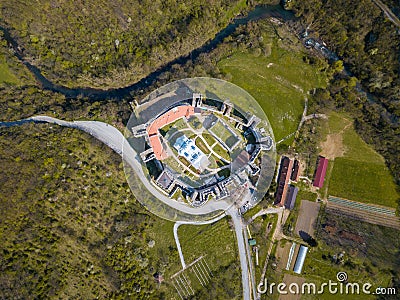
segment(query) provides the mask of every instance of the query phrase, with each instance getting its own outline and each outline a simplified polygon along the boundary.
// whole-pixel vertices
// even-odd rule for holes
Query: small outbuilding
[[[255,246],[256,245],[256,241],[253,237],[252,239],[248,239],[248,242],[250,246]]]
[[[293,181],[298,181],[299,171],[299,161],[296,159],[295,158],[293,165],[290,179]]]
[[[291,210],[294,208],[295,203],[298,192],[298,188],[290,184],[289,189],[285,203],[285,208]]]

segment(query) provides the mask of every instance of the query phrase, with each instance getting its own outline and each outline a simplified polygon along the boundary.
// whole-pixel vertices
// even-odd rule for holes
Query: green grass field
[[[4,56],[0,56],[0,84],[5,83],[15,84],[19,83],[19,80],[18,79],[9,68],[9,67]]]
[[[374,150],[371,146],[364,142],[361,138],[357,133],[352,125],[353,121],[347,114],[334,112],[330,112],[328,117],[328,121],[322,129],[322,132],[325,140],[327,134],[342,134],[345,153],[344,152],[344,157],[354,159],[359,161],[380,163],[384,163],[384,158]]]
[[[228,161],[230,161],[230,156],[228,152],[219,144],[216,144],[213,148],[214,152],[223,158]]]
[[[208,133],[202,133],[202,136],[205,140],[209,146],[210,147],[212,147],[216,142],[216,141],[212,135]]]
[[[208,257],[207,259],[210,265],[222,265],[226,266],[233,261],[238,260],[235,240],[236,242],[235,234],[230,228],[228,220],[225,218],[215,223],[208,225],[202,225],[198,226],[192,225],[183,225],[179,227],[178,233],[186,263],[190,263],[200,256],[204,255]],[[223,245],[223,251],[219,248]]]
[[[231,147],[236,143],[237,139],[221,122],[217,122],[210,130],[217,136],[229,147]]]
[[[195,143],[198,148],[205,154],[209,154],[210,152],[209,148],[207,147],[201,138],[196,138]]]
[[[251,252],[254,265],[253,264],[254,271],[255,269],[256,282],[259,282],[264,266],[267,255],[268,250],[270,246],[272,233],[274,232],[276,226],[277,220],[277,215],[273,214],[266,215],[257,218],[249,225],[249,229],[251,233],[252,238],[256,239],[257,244],[259,247],[259,264],[260,265],[256,266],[256,259],[254,251]],[[271,223],[271,227],[268,231],[268,224]]]
[[[302,58],[303,54],[299,52],[288,51],[277,46],[273,43],[271,56],[266,57],[262,56],[256,57],[252,54],[244,52],[238,52],[229,57],[220,61],[218,65],[224,72],[231,75],[231,81],[249,92],[258,102],[265,112],[271,124],[274,131],[275,139],[279,140],[291,133],[295,131],[300,120],[302,112],[304,108],[304,99],[306,96],[306,92],[316,87],[322,87],[326,85],[325,75],[321,74],[312,66],[304,62]]]
[[[213,274],[209,285],[204,288],[199,283],[190,271],[186,274],[191,280],[192,288],[201,290],[203,294],[207,289],[214,288],[220,289],[220,295],[224,295],[228,298],[235,298],[227,296],[231,293],[238,296],[241,292],[241,281],[238,255],[237,251],[235,234],[229,223],[228,219],[224,218],[216,223],[198,226],[192,225],[181,225],[178,230],[178,234],[180,239],[182,250],[186,264],[189,264],[199,257],[204,256],[204,259],[211,270]],[[224,286],[219,286],[212,282],[216,279],[226,282]],[[199,299],[207,299],[204,297],[199,297]],[[226,290],[228,287],[231,291]]]
[[[397,207],[398,196],[396,192],[396,186],[387,168],[384,164],[371,162],[369,163],[340,157],[335,159],[330,181],[329,184],[329,194],[354,200],[368,203],[372,203],[392,207]]]
[[[373,148],[364,142],[356,132],[352,124],[353,120],[346,115],[332,112],[329,116],[329,119],[323,131],[324,135],[331,134],[341,134],[344,152],[342,157],[336,157],[335,160],[330,162],[331,166],[328,170],[326,183],[324,187],[328,189],[328,194],[345,198],[356,201],[371,203],[392,207],[397,207],[398,203],[399,195],[396,190],[396,186],[382,156],[377,153]]]
[[[167,133],[170,132],[171,129],[178,130],[188,129],[189,128],[187,124],[182,118],[179,119],[171,123],[166,125],[160,129],[161,134],[165,137]]]

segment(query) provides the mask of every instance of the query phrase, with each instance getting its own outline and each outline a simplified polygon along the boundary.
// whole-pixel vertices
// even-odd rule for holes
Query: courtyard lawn
[[[236,143],[238,139],[233,135],[232,134],[221,122],[217,122],[210,130],[217,136],[230,148]]]
[[[183,118],[181,118],[171,123],[166,125],[160,129],[160,133],[164,136],[166,136],[168,132],[170,132],[171,128],[174,131],[180,130],[187,129],[189,128],[186,122]]]
[[[196,146],[205,154],[206,154],[206,155],[210,153],[210,150],[205,144],[201,138],[197,137],[195,141]]]
[[[216,141],[212,135],[208,133],[202,133],[202,136],[205,140],[209,146],[210,147],[212,147],[216,142]]]
[[[174,157],[171,156],[167,158],[162,162],[164,163],[170,167],[173,170],[177,172],[181,172],[182,171],[182,167],[179,163]]]
[[[213,148],[214,152],[223,158],[228,161],[230,161],[230,156],[228,152],[219,144],[216,144]]]

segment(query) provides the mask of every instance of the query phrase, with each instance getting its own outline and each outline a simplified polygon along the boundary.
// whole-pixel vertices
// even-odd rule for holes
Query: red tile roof
[[[166,125],[171,123],[183,117],[188,118],[195,113],[193,106],[189,106],[180,106],[173,108],[153,121],[147,128],[147,132],[149,137],[150,144],[152,148],[157,159],[160,160],[167,158],[167,154],[163,148],[161,141],[158,135],[158,130]]]
[[[167,158],[168,156],[163,147],[161,143],[161,141],[158,135],[154,135],[149,137],[150,144],[152,148],[157,159],[160,160]]]
[[[316,173],[313,184],[314,187],[322,188],[327,169],[328,163],[328,159],[327,159],[324,157],[320,156],[319,158],[318,165]]]

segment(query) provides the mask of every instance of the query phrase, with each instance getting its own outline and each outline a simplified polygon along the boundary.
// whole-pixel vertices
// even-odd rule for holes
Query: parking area
[[[316,222],[318,215],[320,207],[320,203],[310,201],[306,200],[302,200],[301,203],[298,217],[295,228],[295,232],[298,236],[300,231],[303,231],[307,233],[311,236],[314,236],[314,232],[316,227]]]

